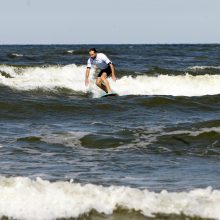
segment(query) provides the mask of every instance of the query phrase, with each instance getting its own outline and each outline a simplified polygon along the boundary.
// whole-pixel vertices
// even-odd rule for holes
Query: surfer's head
[[[89,48],[89,54],[92,59],[95,59],[97,54],[97,50],[95,48],[91,48],[90,50]]]

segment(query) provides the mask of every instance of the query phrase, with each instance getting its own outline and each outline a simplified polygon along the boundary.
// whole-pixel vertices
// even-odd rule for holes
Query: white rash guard
[[[87,64],[87,68],[94,68],[96,70],[98,69],[102,70],[107,68],[108,66],[108,64],[112,63],[106,55],[102,53],[97,53],[96,57],[97,58],[93,59],[90,57],[88,60]]]

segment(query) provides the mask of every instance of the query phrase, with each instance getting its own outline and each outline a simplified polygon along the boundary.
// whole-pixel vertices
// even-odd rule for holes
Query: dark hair
[[[95,48],[91,48],[90,47],[89,52],[93,51],[93,52],[97,53],[97,50]]]

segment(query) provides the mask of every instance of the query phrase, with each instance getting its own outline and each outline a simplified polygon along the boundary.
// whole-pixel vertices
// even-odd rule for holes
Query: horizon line
[[[0,46],[29,46],[34,45],[38,46],[42,45],[207,45],[214,44],[212,45],[220,44],[220,42],[204,43],[191,43],[187,42],[189,43],[38,43],[20,43],[16,44],[12,43],[0,43]]]

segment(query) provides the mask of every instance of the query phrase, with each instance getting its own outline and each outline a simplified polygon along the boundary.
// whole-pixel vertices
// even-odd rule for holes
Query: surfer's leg
[[[111,93],[112,92],[108,81],[107,78],[107,73],[105,72],[103,72],[101,76],[101,79],[105,86],[107,90],[107,93]]]
[[[103,84],[102,83],[101,77],[98,77],[96,80],[96,85],[107,93],[108,93],[108,91],[105,85]]]

